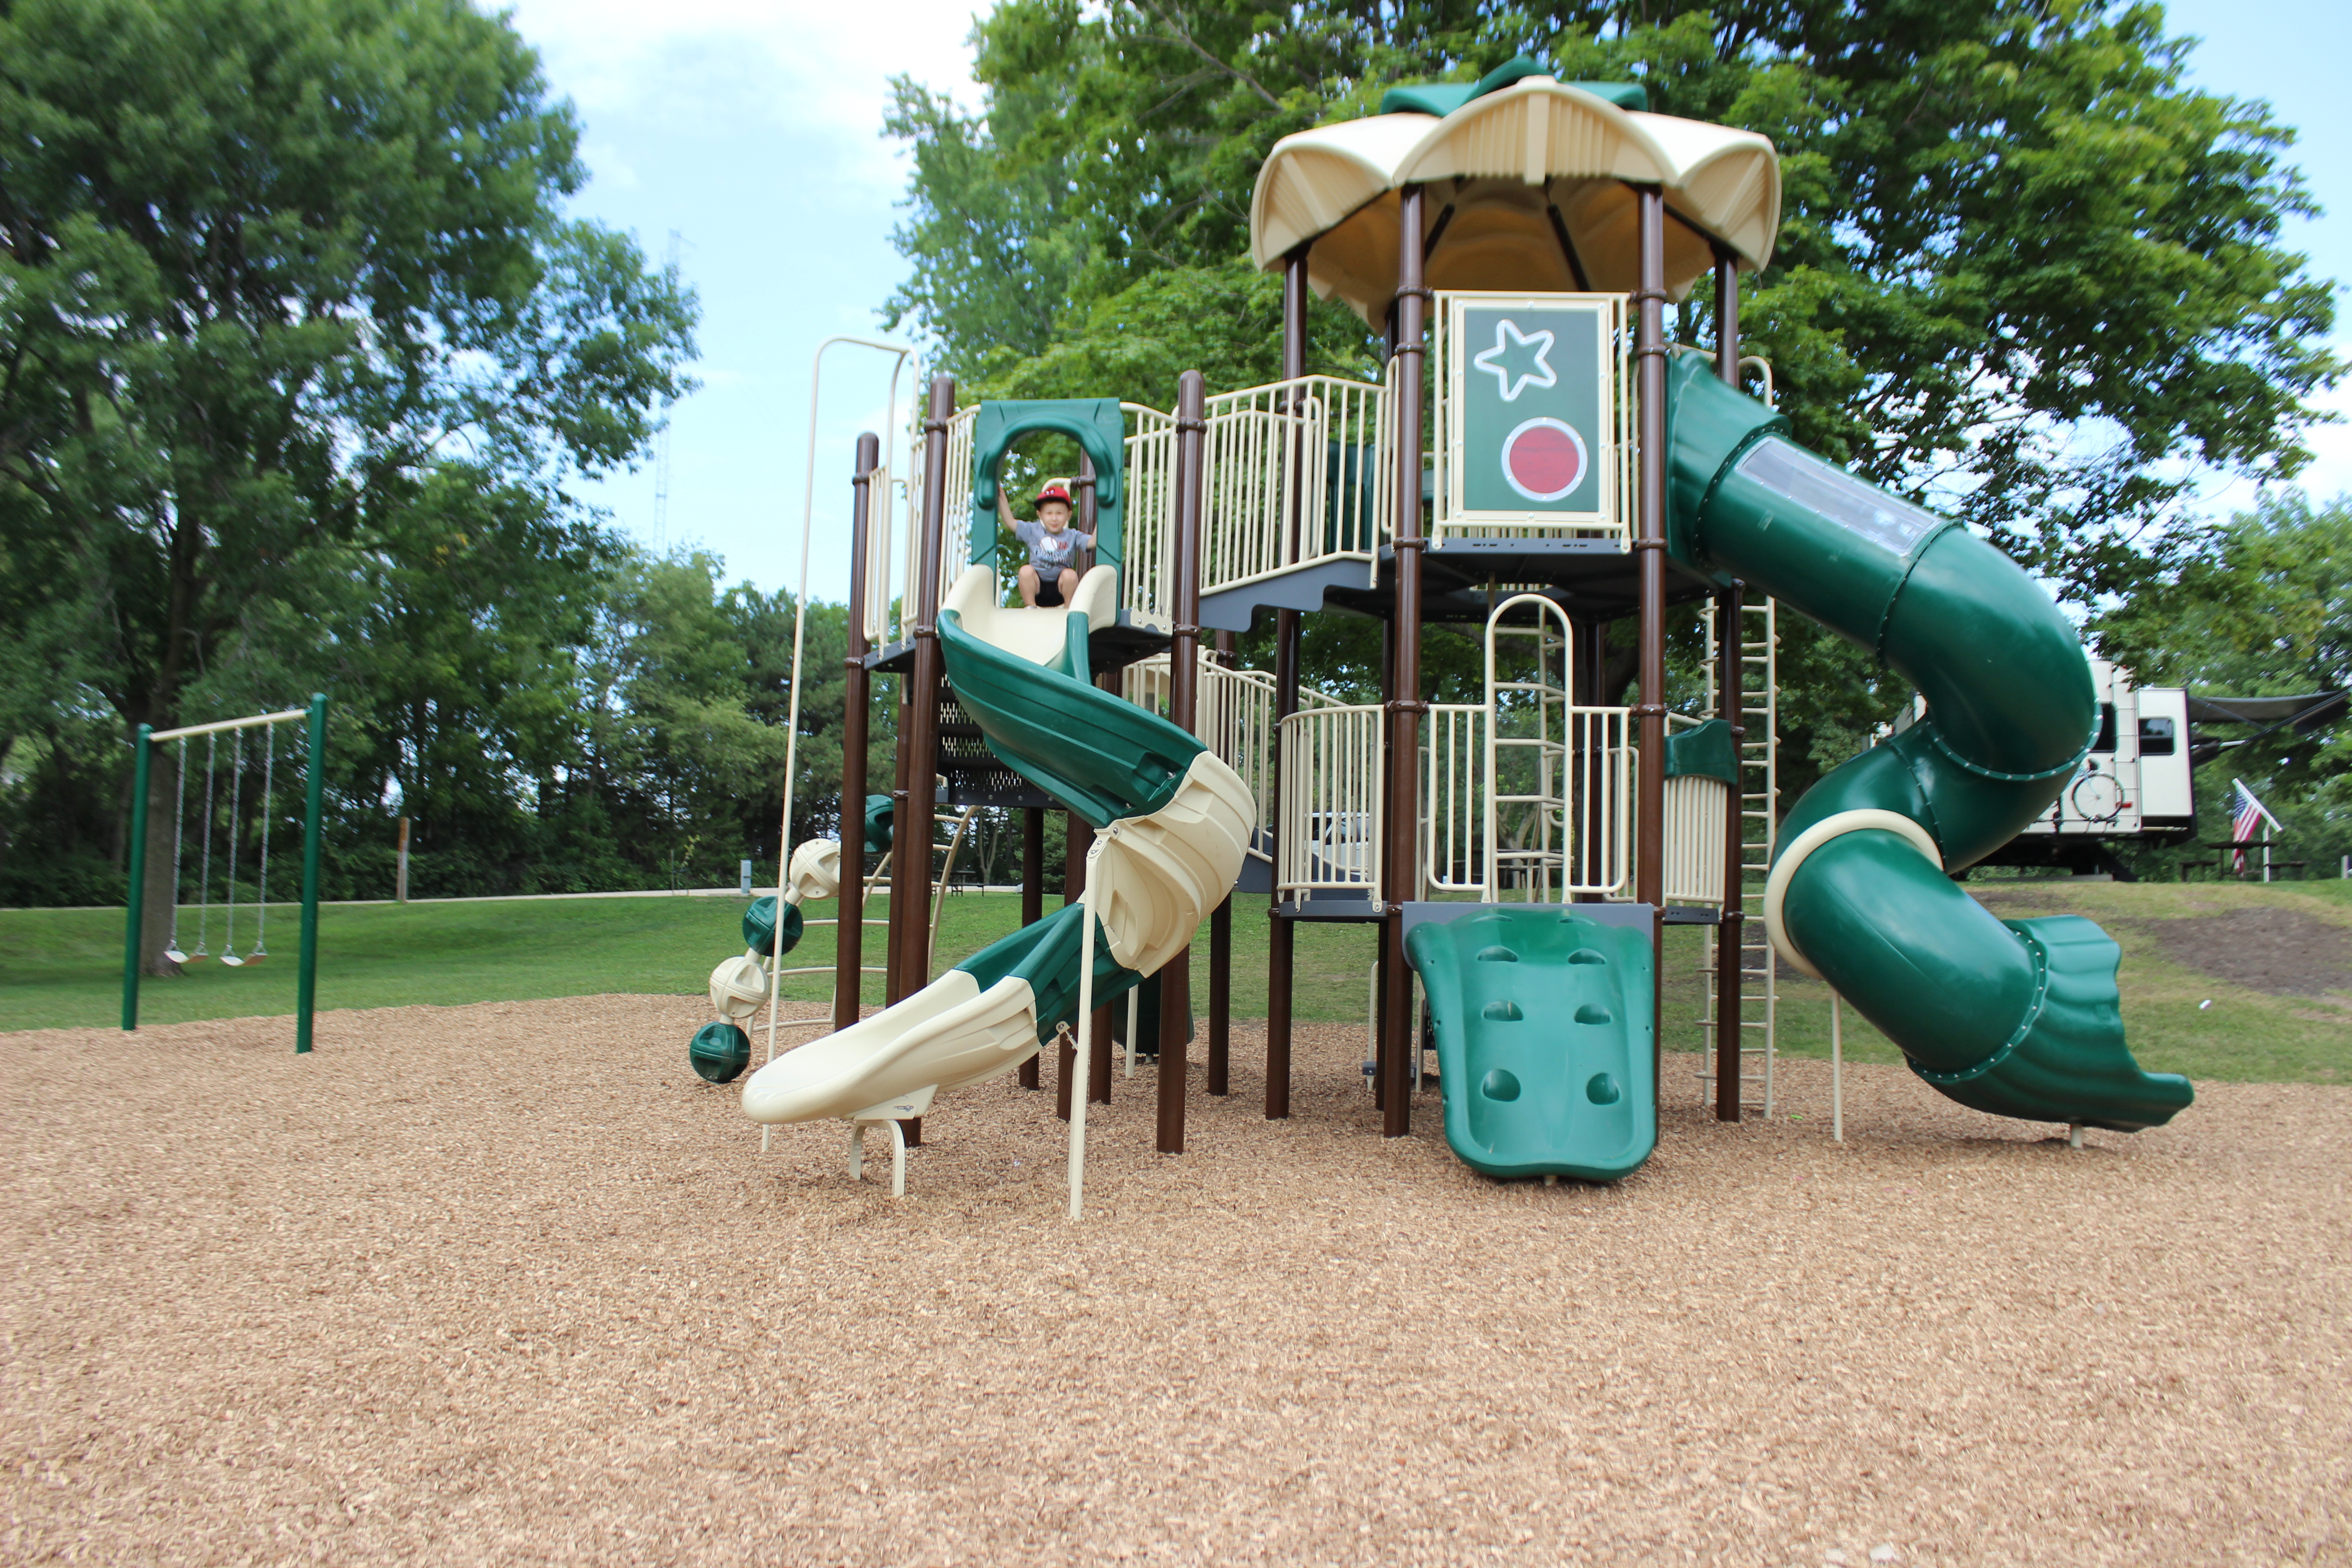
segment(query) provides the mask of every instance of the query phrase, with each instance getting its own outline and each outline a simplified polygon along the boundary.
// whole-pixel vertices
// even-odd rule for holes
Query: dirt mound
[[[2352,990],[2352,929],[2297,910],[2264,906],[2234,909],[2208,915],[2164,919],[2134,919],[2102,910],[2092,917],[2104,926],[2128,930],[2152,936],[2166,959],[2211,977],[2275,994],[2316,997],[2331,991]],[[2042,889],[1980,892],[1971,889],[1990,910],[2007,920],[2070,911],[2065,900]]]
[[[2352,930],[2301,912],[2272,908],[2252,908],[2200,917],[2137,922],[2156,938],[2168,958],[2200,972],[2248,987],[2279,994],[2315,996],[2331,990],[2352,989]]]

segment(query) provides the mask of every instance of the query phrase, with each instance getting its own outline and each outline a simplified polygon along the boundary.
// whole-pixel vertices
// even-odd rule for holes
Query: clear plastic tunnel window
[[[1756,444],[1738,463],[1736,472],[1899,556],[1906,554],[1945,524],[1946,520],[1843,471],[1784,439],[1768,437]]]

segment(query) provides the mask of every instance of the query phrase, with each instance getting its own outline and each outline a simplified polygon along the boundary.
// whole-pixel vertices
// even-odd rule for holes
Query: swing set
[[[163,955],[182,966],[209,960],[213,848],[215,836],[226,837],[225,928],[218,960],[225,967],[242,968],[268,958],[266,923],[268,900],[270,829],[275,812],[276,731],[279,726],[307,720],[308,747],[295,1049],[299,1055],[312,1050],[320,819],[322,812],[326,698],[318,693],[308,707],[158,731],[142,724],[136,740],[121,1028],[136,1029],[143,929],[145,868],[150,781],[155,746],[177,742],[179,771],[173,839],[171,927]],[[245,953],[237,953],[237,869],[245,822],[243,785],[247,770],[247,731],[260,730],[261,779],[258,833],[258,872],[253,901],[252,940]],[[190,742],[205,740],[205,779],[194,855],[198,865],[197,932],[194,952],[184,951],[178,924],[184,890]],[[228,808],[225,832],[216,815],[216,778],[222,736],[230,738]]]

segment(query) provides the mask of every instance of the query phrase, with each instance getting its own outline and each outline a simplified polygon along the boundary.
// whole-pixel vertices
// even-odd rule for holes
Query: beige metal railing
[[[1202,592],[1209,594],[1327,560],[1353,559],[1370,563],[1391,531],[1394,482],[1388,388],[1325,376],[1311,376],[1213,396],[1207,400]]]
[[[1507,717],[1499,711],[1490,729],[1486,800],[1487,880],[1484,895],[1491,901],[1511,894],[1533,901],[1562,901],[1573,894],[1621,895],[1631,887],[1635,749],[1630,742],[1630,710],[1561,704],[1550,714],[1565,739],[1506,734]]]
[[[886,467],[875,470],[868,489],[866,542],[863,608],[865,635],[869,643],[877,646],[891,641],[894,621],[894,540],[899,531],[896,525],[901,511],[893,492],[894,477]]]
[[[921,410],[919,406],[910,425],[908,468],[898,528],[886,531],[890,536],[869,544],[869,637],[877,620],[887,629],[880,640],[903,641],[910,637],[918,600],[916,590],[920,573],[925,447]],[[950,420],[947,435],[943,528],[939,563],[938,597],[942,600],[970,563],[973,444],[979,405],[960,408]],[[877,618],[871,585],[877,576],[898,586],[893,626],[887,609]],[[887,510],[877,510],[874,516],[887,517]]]
[[[1281,721],[1281,835],[1278,845],[1277,884],[1283,892],[1319,889],[1351,889],[1370,893],[1380,886],[1384,710],[1379,704],[1307,708]]]
[[[1276,804],[1274,788],[1276,684],[1270,673],[1250,669],[1228,668],[1203,658],[1198,668],[1199,680],[1193,731],[1197,738],[1244,780],[1257,806],[1256,829],[1273,828]],[[1128,666],[1121,674],[1123,698],[1157,714],[1166,712],[1169,658],[1162,653]],[[1300,689],[1301,709],[1322,710],[1340,706],[1334,699],[1311,689]]]
[[[1484,805],[1489,710],[1482,704],[1433,704],[1426,725],[1423,879],[1426,889],[1442,891],[1484,891],[1488,880],[1486,816]]]
[[[1134,624],[1165,632],[1172,626],[1176,433],[1174,416],[1139,405],[1121,404],[1127,427],[1124,450],[1123,561],[1121,564],[1120,604]]]

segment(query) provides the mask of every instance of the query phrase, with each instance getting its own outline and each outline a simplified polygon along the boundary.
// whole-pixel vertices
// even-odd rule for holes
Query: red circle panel
[[[1525,490],[1544,496],[1563,493],[1573,489],[1580,479],[1584,457],[1571,436],[1558,426],[1548,423],[1533,425],[1518,433],[1505,455],[1505,466],[1509,476]]]

